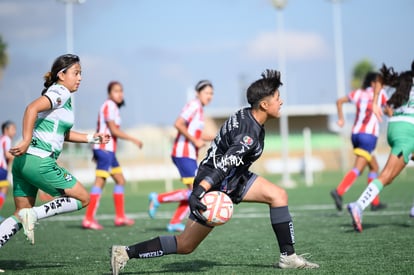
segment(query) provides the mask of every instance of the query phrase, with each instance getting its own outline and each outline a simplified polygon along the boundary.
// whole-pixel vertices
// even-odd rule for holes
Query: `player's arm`
[[[394,112],[393,108],[391,108],[388,104],[384,106],[383,110],[384,114],[390,117],[392,116]]]
[[[89,134],[81,133],[74,131],[70,130],[65,136],[65,141],[67,141],[75,143],[81,143],[100,144],[104,144],[108,143],[111,137],[107,134],[99,133]]]
[[[336,103],[338,118],[337,124],[339,127],[343,127],[344,123],[345,123],[343,111],[343,104],[349,102],[349,100],[348,96],[346,96],[339,98],[336,102]]]
[[[188,140],[192,143],[198,148],[202,147],[206,144],[205,143],[202,137],[202,139],[198,139],[190,134],[188,131],[187,122],[183,117],[178,117],[175,122],[174,125],[175,127],[178,131],[181,134]]]
[[[382,122],[382,118],[383,112],[382,108],[378,104],[378,100],[381,89],[382,91],[383,86],[383,82],[381,77],[379,77],[375,80],[374,89],[374,93],[373,102],[372,109],[373,107],[373,112],[377,118],[379,122]],[[390,108],[389,106],[388,108]]]
[[[245,156],[250,154],[253,149],[256,148],[258,142],[257,138],[253,138],[253,143],[248,145],[242,140],[247,134],[243,133],[235,137],[231,146],[227,150],[226,152],[219,156],[216,156],[213,163],[214,167],[212,171],[205,179],[213,188],[221,184],[225,177],[236,167],[244,165],[246,161]]]
[[[112,136],[122,139],[130,141],[137,145],[141,149],[143,145],[142,141],[128,134],[123,131],[116,125],[114,121],[110,120],[106,122],[108,127],[110,131]]]
[[[208,134],[203,131],[201,139],[206,142],[212,142],[210,141],[214,140],[215,136],[210,134]]]
[[[189,198],[189,203],[190,209],[194,216],[196,216],[199,220],[206,221],[206,219],[200,212],[200,210],[204,211],[208,208],[201,202],[201,200],[204,196],[211,188],[212,187],[210,183],[204,179],[198,184],[198,185],[194,187]]]
[[[23,120],[22,137],[22,141],[15,146],[11,148],[9,152],[14,156],[19,156],[24,154],[27,150],[31,142],[33,133],[34,126],[37,118],[38,113],[48,110],[52,108],[51,102],[47,96],[41,96],[29,104],[26,108],[24,114]]]
[[[5,154],[4,154],[8,164],[9,164],[13,161],[14,157],[9,151],[10,150],[5,151]]]

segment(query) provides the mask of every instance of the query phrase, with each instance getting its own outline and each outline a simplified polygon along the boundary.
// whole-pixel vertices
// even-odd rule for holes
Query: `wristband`
[[[201,199],[206,193],[206,191],[203,186],[199,185],[193,189],[192,194],[193,195],[197,197],[199,199]]]
[[[101,143],[101,139],[98,135],[98,137],[94,137],[94,135],[92,134],[87,134],[86,139],[87,139],[87,143],[94,144],[99,144]]]

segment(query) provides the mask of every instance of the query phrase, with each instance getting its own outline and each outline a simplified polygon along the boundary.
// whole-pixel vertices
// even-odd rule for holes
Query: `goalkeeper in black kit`
[[[206,192],[216,190],[222,191],[229,195],[234,203],[247,202],[257,202],[269,205],[271,225],[275,234],[279,247],[280,255],[275,267],[286,269],[291,268],[319,268],[318,264],[313,263],[301,256],[296,254],[294,248],[294,233],[292,220],[288,207],[288,196],[285,190],[262,177],[249,171],[251,164],[259,158],[263,152],[265,132],[263,125],[267,120],[280,117],[280,110],[283,102],[280,96],[279,87],[282,85],[279,72],[274,70],[266,70],[259,79],[252,83],[247,90],[247,97],[250,107],[239,110],[224,123],[209,149],[205,158],[201,163],[194,181],[194,188],[189,200],[191,212],[184,231],[177,235],[161,236],[129,246],[115,245],[111,247],[111,264],[113,274],[118,274],[130,259],[135,258],[140,259],[158,257],[170,254],[191,254],[213,229],[199,212],[207,208],[200,201]]]

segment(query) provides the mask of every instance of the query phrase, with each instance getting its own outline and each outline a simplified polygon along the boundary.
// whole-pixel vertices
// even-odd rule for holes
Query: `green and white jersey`
[[[397,122],[402,121],[414,124],[414,85],[413,85],[410,92],[408,101],[398,108],[394,110],[393,116],[390,118],[389,122]]]
[[[27,153],[38,156],[42,158],[47,157],[52,155],[56,160],[62,151],[64,139],[67,132],[68,133],[72,127],[74,122],[74,116],[71,104],[71,93],[64,85],[55,84],[48,88],[48,89],[44,95],[50,100],[52,108],[49,110],[39,113],[34,128],[32,141]]]

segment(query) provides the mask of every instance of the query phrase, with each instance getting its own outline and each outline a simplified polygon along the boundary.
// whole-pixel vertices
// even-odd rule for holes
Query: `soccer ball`
[[[207,220],[206,224],[213,226],[223,225],[224,224],[231,219],[233,212],[233,203],[229,196],[223,192],[217,191],[213,191],[205,194],[205,196],[201,200],[202,203],[207,206],[207,211],[199,211]]]

